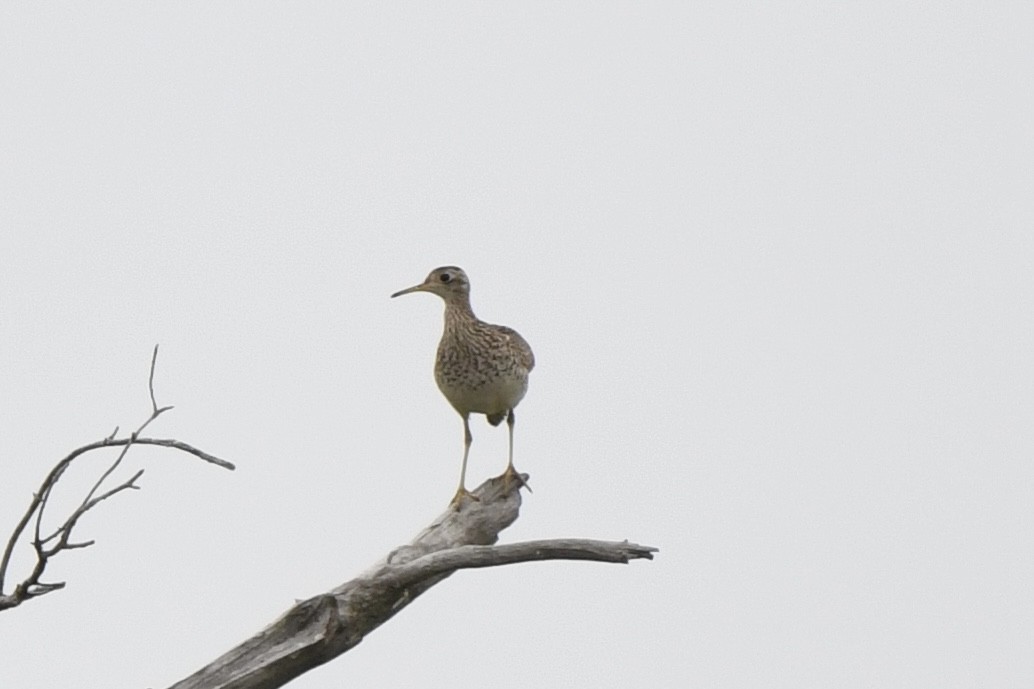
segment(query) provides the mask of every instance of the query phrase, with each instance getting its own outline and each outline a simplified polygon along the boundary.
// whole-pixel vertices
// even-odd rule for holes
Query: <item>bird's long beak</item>
[[[421,291],[427,291],[427,287],[426,283],[422,283],[411,287],[397,292],[391,295],[391,299],[392,298],[411,293]]]

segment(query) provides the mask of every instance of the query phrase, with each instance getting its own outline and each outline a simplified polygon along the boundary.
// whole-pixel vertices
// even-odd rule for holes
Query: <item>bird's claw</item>
[[[480,498],[475,495],[463,487],[460,487],[450,502],[450,507],[455,511],[459,511],[462,505],[464,498],[468,498],[476,502],[480,502]]]
[[[529,493],[533,492],[529,484],[522,474],[515,470],[514,465],[509,465],[501,477],[505,484],[508,486],[515,481],[519,484],[519,488],[523,487],[528,489]]]

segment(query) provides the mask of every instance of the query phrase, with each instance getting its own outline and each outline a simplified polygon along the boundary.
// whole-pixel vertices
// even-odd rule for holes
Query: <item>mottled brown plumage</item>
[[[521,335],[511,328],[483,322],[474,315],[469,302],[470,282],[464,271],[458,267],[448,266],[434,269],[421,284],[396,293],[392,297],[419,291],[429,292],[440,296],[445,302],[444,329],[438,348],[434,372],[439,389],[464,420],[464,450],[460,484],[453,501],[457,506],[463,496],[471,494],[465,489],[465,471],[472,438],[469,427],[469,414],[482,413],[494,427],[507,420],[509,431],[509,460],[505,476],[521,481],[513,466],[513,441],[514,409],[526,393],[529,373],[534,366],[534,356],[530,347]]]

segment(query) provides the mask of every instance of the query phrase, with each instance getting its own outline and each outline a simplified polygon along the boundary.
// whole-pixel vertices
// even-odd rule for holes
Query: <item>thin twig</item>
[[[212,464],[231,470],[235,468],[233,464],[178,440],[139,437],[141,433],[164,412],[171,410],[172,406],[158,407],[154,391],[154,379],[158,346],[153,350],[148,380],[151,414],[139,427],[126,438],[116,438],[119,428],[103,439],[77,448],[56,464],[45,478],[7,541],[0,563],[0,611],[18,605],[25,600],[63,588],[64,582],[41,583],[40,579],[50,559],[62,551],[87,547],[93,544],[93,540],[76,542],[70,541],[72,532],[81,517],[106,499],[126,490],[140,489],[136,482],[143,473],[142,468],[126,481],[100,493],[105,482],[121,464],[132,445],[152,445],[170,448],[190,454]],[[87,453],[108,447],[123,447],[117,457],[94,484],[81,502],[54,532],[44,537],[42,530],[43,517],[56,484],[73,461]],[[35,521],[31,543],[36,555],[36,561],[29,575],[17,585],[11,595],[4,595],[4,583],[14,550],[31,519]]]
[[[159,345],[156,343],[153,350],[148,382],[150,398],[152,405],[152,419],[156,417],[159,413],[154,392],[154,376]]]
[[[136,482],[145,471],[141,468],[131,478],[119,485],[83,503],[72,512],[62,525],[46,538],[36,540],[40,545],[44,545],[55,539],[60,537],[60,541],[50,554],[56,554],[57,551],[66,547],[72,530],[80,517],[102,501],[124,490],[131,489],[140,489]]]
[[[109,477],[121,464],[128,452],[132,444],[143,430],[163,412],[172,407],[159,409],[156,403],[153,384],[158,350],[157,343],[153,350],[148,379],[149,394],[152,405],[152,413],[131,435],[128,441],[113,462],[101,475],[84,498],[80,505],[65,522],[50,535],[43,539],[43,542],[48,542],[67,530],[88,507],[84,507],[90,503],[96,493]],[[40,540],[40,526],[45,511],[48,505],[49,489],[48,494],[41,502],[37,513],[36,526],[36,541]]]

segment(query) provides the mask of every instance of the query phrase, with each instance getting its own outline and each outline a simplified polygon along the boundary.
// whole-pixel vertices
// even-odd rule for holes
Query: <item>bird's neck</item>
[[[478,321],[469,303],[469,298],[454,298],[445,302],[445,308],[444,317],[446,330],[457,326],[461,326]]]

